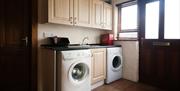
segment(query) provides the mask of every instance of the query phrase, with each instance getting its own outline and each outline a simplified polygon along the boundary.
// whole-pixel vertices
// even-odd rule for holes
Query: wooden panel
[[[0,48],[3,47],[3,46],[4,42],[3,44],[4,40],[4,23],[5,25],[4,20],[4,15],[5,17],[4,12],[4,0],[1,0],[0,3],[0,10],[2,13],[0,15]]]
[[[4,28],[5,30],[4,35],[5,41],[4,46],[9,47],[22,47],[24,46],[24,42],[22,42],[22,39],[27,36],[29,36],[28,34],[30,30],[25,29],[27,28],[31,29],[31,27],[27,25],[30,23],[24,23],[26,22],[30,22],[29,13],[26,7],[23,6],[24,2],[28,7],[27,2],[27,0],[23,2],[20,0],[17,1],[10,1],[13,3],[5,2],[4,1],[5,5],[5,10],[4,14],[5,22]]]
[[[106,76],[106,49],[92,49],[93,58],[92,59],[92,73],[91,71],[92,75],[92,79],[91,77],[92,84],[96,83],[96,82],[104,80]]]
[[[31,48],[31,42],[29,42],[26,46],[26,42],[22,39],[27,36],[29,38],[28,41],[32,40],[31,39],[31,31],[32,27],[31,22],[31,0],[1,0],[1,5],[2,3],[1,9],[3,13],[0,14],[1,23],[0,24],[0,32],[2,36],[0,38],[2,47],[1,45],[0,52],[0,90],[3,91],[30,91],[31,89],[31,60],[31,56],[30,52]]]
[[[49,18],[48,16],[48,20],[50,23],[54,23],[63,24],[72,25],[73,23],[73,0],[49,0],[49,8],[48,12],[49,10],[48,14]]]
[[[91,7],[92,9],[91,4],[92,0],[74,0],[74,25],[86,27],[91,27]]]
[[[56,51],[48,49],[41,48],[40,50],[41,54],[41,56],[40,54],[41,58],[39,66],[39,79],[40,77],[39,88],[43,89],[41,90],[44,91],[59,91],[61,90],[56,90],[56,81],[61,79],[56,79],[56,73],[54,72],[57,70],[53,68],[57,68],[53,65],[56,64]],[[61,68],[59,67],[58,67],[59,69]],[[59,73],[58,71],[57,73]],[[60,89],[59,87],[58,89]]]
[[[141,47],[140,64],[140,81],[143,82],[160,87],[166,89],[174,90],[179,89],[180,81],[180,61],[179,63],[180,57],[180,48],[178,47],[180,44],[179,45],[177,41],[171,41],[171,46],[153,46],[151,42],[146,40],[147,41],[143,41],[143,46],[144,44],[143,50]]]
[[[20,49],[14,50],[14,48],[10,48],[6,49],[4,48],[2,49],[1,50],[1,54],[0,52],[1,57],[0,62],[0,74],[1,72],[0,79],[0,85],[1,85],[0,89],[3,91],[15,91],[13,90],[20,91],[30,91],[30,75],[31,77],[30,70],[30,65],[29,61],[25,61],[28,59],[31,59],[27,56],[30,55],[28,50],[25,51],[25,49],[19,50]]]
[[[31,76],[30,74],[31,78],[30,77],[31,81],[31,91],[36,91],[38,90],[37,85],[38,87],[37,82],[38,84],[37,79],[38,74],[37,76],[38,70],[37,72],[38,68],[37,70],[38,64],[37,52],[38,42],[38,38],[37,40],[38,34],[37,35],[38,31],[38,0],[31,0],[31,10],[32,8],[31,12],[32,10],[31,17],[31,28],[32,26],[31,33],[31,50],[30,48],[31,52],[31,63],[30,61],[31,67]]]
[[[38,23],[43,23],[41,24],[46,23],[48,23],[48,1],[50,0],[36,0],[38,3],[38,10],[37,8],[38,12],[37,11],[38,15]]]
[[[104,19],[103,29],[110,30],[112,30],[112,5],[104,3],[104,17],[103,21]]]
[[[3,47],[3,35],[2,34],[3,32],[0,28],[0,48]]]
[[[166,56],[167,60],[166,60],[168,65],[167,66],[167,70],[168,82],[167,86],[168,84],[168,89],[174,90],[178,90],[176,89],[180,90],[180,86],[179,88],[180,84],[180,60],[179,62],[180,58],[180,49],[179,47],[177,48],[172,48],[167,50],[167,58]]]
[[[165,62],[166,53],[165,55],[166,50],[164,48],[154,47],[150,45],[149,47],[143,49],[143,54],[141,54],[140,69],[140,80],[148,83],[153,84],[157,86],[163,87],[166,84],[162,84],[166,82],[166,73],[167,75],[166,70],[166,60]]]
[[[103,2],[100,0],[93,0],[92,5],[93,5],[92,8],[93,6],[92,10],[93,8],[92,13],[92,26],[95,28],[102,28],[103,24]]]

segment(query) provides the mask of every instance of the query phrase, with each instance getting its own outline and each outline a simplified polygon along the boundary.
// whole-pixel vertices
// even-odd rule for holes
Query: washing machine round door
[[[122,65],[122,60],[120,56],[116,56],[113,58],[112,65],[114,71],[119,71]]]
[[[69,71],[69,76],[70,80],[73,84],[77,84],[76,85],[84,82],[87,78],[89,74],[89,68],[87,64],[83,63],[79,62],[81,63],[76,63],[72,65]]]

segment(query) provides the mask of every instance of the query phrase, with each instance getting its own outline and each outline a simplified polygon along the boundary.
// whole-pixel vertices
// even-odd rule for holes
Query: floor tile
[[[110,84],[109,85],[120,90],[124,90],[130,86],[136,83],[126,80],[122,79],[119,80],[114,82]]]
[[[164,91],[160,89],[155,87],[140,83],[133,82],[128,80],[123,79],[119,79],[121,80],[118,80],[109,84],[104,85],[97,88],[91,91]]]

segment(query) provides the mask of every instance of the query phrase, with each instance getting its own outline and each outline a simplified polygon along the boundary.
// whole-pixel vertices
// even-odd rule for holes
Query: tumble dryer
[[[120,47],[113,47],[111,48],[107,48],[107,76],[105,82],[108,84],[112,82],[121,78],[122,78],[122,70],[123,66],[122,68],[123,63],[122,54],[122,48]]]

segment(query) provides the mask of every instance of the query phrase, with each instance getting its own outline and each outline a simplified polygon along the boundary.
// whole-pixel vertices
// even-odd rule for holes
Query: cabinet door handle
[[[73,17],[70,17],[70,24],[73,24]]]
[[[71,18],[70,16],[69,21],[72,21],[72,17]]]
[[[74,17],[74,24],[77,24],[77,17]]]
[[[73,17],[69,17],[71,18],[69,20],[71,25],[73,22]]]

